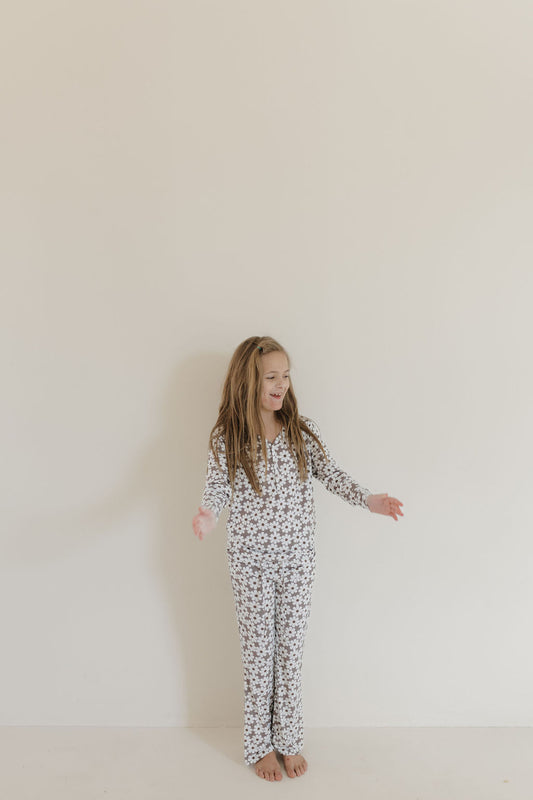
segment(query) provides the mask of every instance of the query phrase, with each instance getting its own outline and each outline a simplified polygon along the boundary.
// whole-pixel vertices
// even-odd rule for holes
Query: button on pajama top
[[[311,593],[315,572],[315,549],[314,538],[316,522],[312,479],[317,478],[333,493],[350,503],[368,509],[367,500],[370,491],[361,486],[334,461],[317,425],[310,417],[300,417],[322,442],[327,458],[313,438],[303,431],[308,472],[307,481],[301,481],[297,463],[288,445],[284,427],[273,442],[267,441],[267,474],[262,457],[258,462],[257,471],[262,497],[256,494],[241,465],[237,468],[232,499],[223,438],[218,439],[219,468],[210,449],[208,456],[206,479],[201,505],[212,510],[218,520],[223,507],[230,506],[227,524],[227,552],[238,623],[244,674],[244,758],[246,764],[253,764],[273,749],[284,755],[299,753],[303,746],[303,729],[301,671],[304,639],[310,610]]]

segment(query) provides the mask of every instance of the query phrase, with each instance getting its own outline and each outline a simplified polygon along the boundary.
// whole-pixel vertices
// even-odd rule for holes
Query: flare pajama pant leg
[[[244,759],[246,764],[253,764],[273,749],[284,755],[296,754],[303,748],[303,718],[301,674],[304,640],[310,611],[312,588],[315,575],[315,552],[312,548],[283,553],[259,553],[242,544],[228,543],[227,552],[238,624],[244,675]]]

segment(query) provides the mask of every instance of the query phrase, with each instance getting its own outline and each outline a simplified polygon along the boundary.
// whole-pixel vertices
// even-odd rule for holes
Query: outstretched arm
[[[358,484],[348,473],[341,469],[332,456],[321,434],[318,426],[314,420],[304,417],[308,426],[318,437],[322,443],[328,457],[327,460],[317,443],[312,438],[308,447],[314,477],[321,481],[327,489],[353,505],[359,505],[376,514],[384,514],[398,521],[398,514],[403,517],[403,512],[399,510],[403,503],[395,497],[391,497],[385,492],[381,494],[371,494],[369,490]]]
[[[318,425],[312,419],[305,418],[309,428],[316,434],[322,443],[328,457],[327,461],[316,441],[311,440],[309,444],[309,451],[311,458],[313,476],[320,480],[328,490],[344,499],[353,505],[359,505],[375,513],[391,516],[397,521],[399,515],[404,516],[399,507],[404,505],[396,497],[389,497],[388,493],[371,494],[369,490],[359,485],[349,474],[342,470],[332,457],[327,446],[322,437]]]
[[[308,418],[304,418],[309,428],[316,434],[323,446],[326,453],[326,457],[320,447],[314,439],[309,438],[308,450],[310,457],[313,476],[320,480],[330,492],[337,495],[352,505],[358,505],[369,510],[368,498],[372,496],[370,490],[360,485],[346,472],[341,468],[333,458],[321,434],[317,423]]]
[[[221,465],[217,464],[213,451],[210,449],[208,455],[205,486],[199,511],[193,519],[193,531],[200,540],[215,527],[223,508],[230,502],[231,494],[231,486],[226,461],[224,441],[221,436],[218,440],[217,454]]]

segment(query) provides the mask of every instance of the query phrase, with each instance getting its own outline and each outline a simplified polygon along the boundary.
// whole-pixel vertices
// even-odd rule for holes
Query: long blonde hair
[[[262,355],[272,352],[283,352],[290,366],[289,354],[276,340],[268,336],[254,336],[246,339],[237,347],[231,359],[224,382],[218,417],[209,437],[209,445],[220,467],[217,449],[218,436],[223,437],[230,483],[233,491],[236,471],[241,464],[255,492],[261,496],[260,486],[255,469],[258,464],[257,437],[261,437],[261,449],[266,471],[267,463],[267,454],[263,423],[260,411],[260,401],[262,390]],[[297,463],[301,480],[307,480],[307,466],[305,444],[302,431],[313,437],[326,455],[321,442],[300,416],[291,380],[281,408],[274,412],[276,417],[285,427],[288,444]]]

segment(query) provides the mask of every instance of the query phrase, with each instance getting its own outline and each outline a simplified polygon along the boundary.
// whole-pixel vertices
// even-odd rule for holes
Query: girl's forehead
[[[265,354],[262,358],[263,372],[265,374],[271,371],[287,371],[289,368],[288,360],[285,354],[280,352],[273,352]]]

